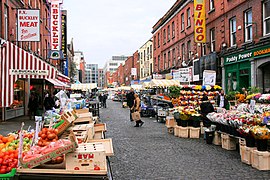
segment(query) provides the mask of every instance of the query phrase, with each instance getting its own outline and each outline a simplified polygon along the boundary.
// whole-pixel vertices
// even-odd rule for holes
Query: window
[[[173,21],[172,23],[172,38],[176,37],[175,36],[175,25]]]
[[[163,60],[164,65],[164,69],[166,69],[166,53],[164,53],[164,57],[163,59],[164,61]]]
[[[150,54],[150,50],[148,46],[147,48],[147,60],[149,60]]]
[[[154,47],[154,51],[156,48],[156,36],[154,36],[154,43],[153,41]]]
[[[146,51],[144,49],[144,62],[146,59]]]
[[[182,52],[182,62],[185,58],[185,44],[183,43],[181,48]]]
[[[235,46],[236,44],[236,18],[235,17],[231,19],[230,20],[230,44],[231,46]]]
[[[163,44],[167,43],[166,42],[166,29],[164,29],[163,32]]]
[[[245,26],[244,24],[245,28],[245,41],[248,42],[246,41],[251,41],[252,39],[252,11],[251,9],[245,12]]]
[[[209,9],[210,11],[214,9],[214,0],[209,0]]]
[[[158,72],[160,69],[160,55],[158,55],[158,64],[157,62],[158,66]]]
[[[184,13],[182,13],[181,16],[181,31],[184,31],[185,26],[184,19]]]
[[[210,51],[213,52],[215,51],[215,28],[212,28],[210,31]]]
[[[160,47],[160,33],[158,33],[158,47]]]
[[[4,6],[4,39],[7,40],[8,40],[8,8],[5,4]]]
[[[187,49],[188,55],[188,59],[191,59],[191,42],[190,39],[187,43]]]
[[[202,56],[205,56],[206,54],[206,46],[205,42],[202,46]]]
[[[270,0],[268,0],[264,2],[263,5],[263,33],[264,37],[266,35],[270,35],[270,10],[269,12],[270,6]]]
[[[172,52],[168,51],[168,63],[167,67],[170,68],[171,55],[171,53]]]
[[[152,57],[152,45],[150,45],[150,60]]]
[[[168,37],[167,36],[169,42],[170,40],[170,26],[168,26],[167,29],[167,35]]]
[[[175,49],[173,49],[172,52],[172,66],[175,66],[176,65],[176,61],[175,63],[176,59]]]
[[[187,11],[187,27],[191,26],[191,19],[190,8],[188,8]]]

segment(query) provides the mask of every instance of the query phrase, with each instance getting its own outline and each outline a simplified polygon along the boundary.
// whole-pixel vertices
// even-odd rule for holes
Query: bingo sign
[[[18,9],[17,14],[18,14],[17,21],[17,32],[18,36],[17,37],[17,41],[28,41],[26,42],[33,41],[40,41],[40,11],[38,10],[20,9]]]
[[[205,0],[194,0],[194,26],[195,26],[194,30],[195,42],[198,43],[205,43],[206,41],[206,29],[205,6]]]
[[[52,0],[48,2],[52,3],[51,4],[51,41],[51,53],[50,58],[53,59],[60,59],[61,40],[61,14],[60,5],[62,2],[62,0]]]

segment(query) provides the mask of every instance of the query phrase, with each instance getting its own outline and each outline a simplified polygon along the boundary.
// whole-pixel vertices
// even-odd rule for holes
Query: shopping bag
[[[138,111],[136,111],[132,113],[132,119],[135,121],[139,121],[141,119],[140,114],[140,112]]]

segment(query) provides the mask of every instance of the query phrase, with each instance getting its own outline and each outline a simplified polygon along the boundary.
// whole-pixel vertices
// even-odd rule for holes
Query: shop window
[[[227,83],[227,87],[228,91],[236,91],[237,89],[237,73],[235,72],[230,72],[232,73],[228,73]]]
[[[22,80],[17,80],[15,84],[14,85],[14,100],[12,104],[11,108],[23,107],[25,95],[25,90],[24,81]]]
[[[270,0],[268,0],[264,2],[263,5],[263,33],[264,37],[266,35],[270,35],[270,10],[269,12],[270,6]]]
[[[230,44],[231,46],[235,46],[236,44],[236,18],[235,17],[231,19],[230,20]]]
[[[251,9],[245,12],[245,41],[248,42],[246,41],[251,41],[252,39],[252,11]]]
[[[249,75],[249,70],[247,69],[242,69],[244,70],[240,70],[240,75]]]

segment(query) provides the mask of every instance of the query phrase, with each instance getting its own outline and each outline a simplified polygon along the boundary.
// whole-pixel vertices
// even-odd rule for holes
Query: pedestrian
[[[38,98],[36,97],[34,92],[32,92],[30,96],[28,105],[29,111],[29,119],[31,120],[33,116],[36,116],[37,115],[38,107]]]
[[[218,107],[222,108],[226,108],[224,109],[228,110],[230,109],[229,101],[228,101],[224,92],[224,90],[221,90],[221,91],[217,98],[217,103]]]
[[[103,97],[103,107],[106,108],[107,108],[107,103],[106,105],[107,98],[107,94],[104,94]]]
[[[131,108],[133,107],[135,98],[134,95],[134,89],[132,88],[131,87],[130,91],[126,96],[127,100],[127,104],[130,109],[130,121],[133,121],[132,116],[132,109]]]
[[[100,105],[100,107],[103,107],[103,97],[101,92],[98,97]]]
[[[47,93],[45,96],[44,103],[44,107],[46,111],[48,110],[52,110],[53,108],[54,106],[55,108],[55,102],[53,96],[51,94]]]
[[[214,112],[214,108],[213,106],[208,99],[208,98],[205,94],[202,99],[202,103],[200,104],[201,114],[203,122],[204,127],[210,127],[211,125],[211,121],[206,117],[208,113]]]
[[[144,123],[141,119],[140,113],[141,109],[141,102],[139,97],[138,94],[135,93],[134,95],[134,99],[135,98],[133,107],[131,108],[133,112],[134,113],[132,114],[136,116],[133,116],[133,120],[136,121],[136,125],[133,127],[141,127]]]

